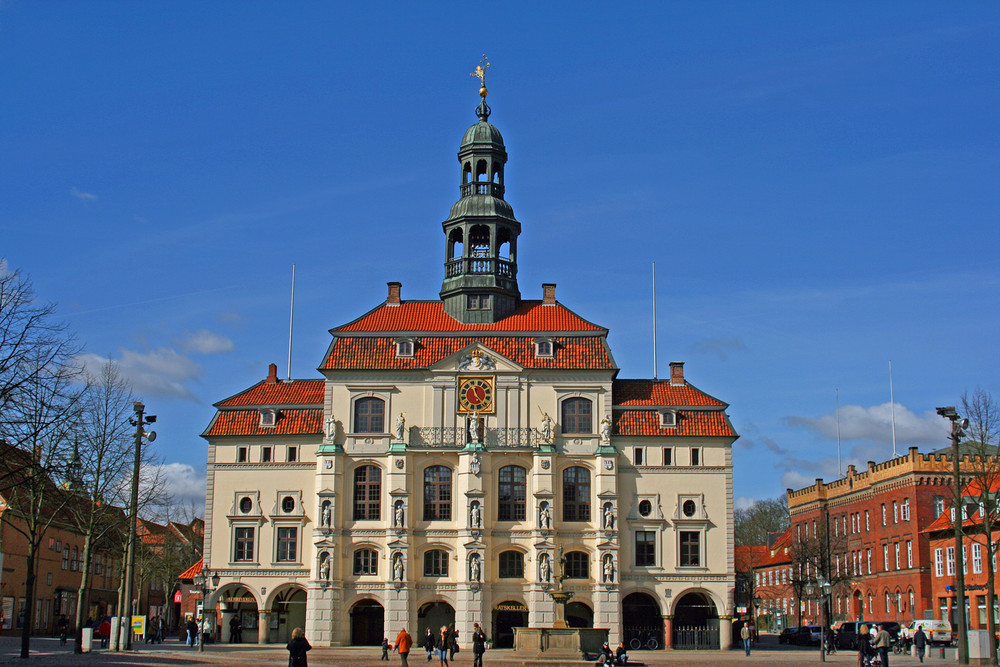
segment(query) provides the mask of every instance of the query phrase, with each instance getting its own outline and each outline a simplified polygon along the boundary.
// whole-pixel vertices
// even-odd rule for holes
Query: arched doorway
[[[854,591],[852,598],[851,618],[861,621],[864,620],[864,607],[862,593],[860,589]]]
[[[660,608],[655,598],[645,593],[636,593],[628,594],[622,601],[623,641],[627,647],[636,648],[663,647],[663,622]]]
[[[565,614],[565,619],[570,628],[593,628],[593,611],[589,606],[581,602],[571,602],[566,605]]]
[[[384,636],[384,608],[379,602],[369,599],[359,601],[353,605],[350,611],[351,627],[351,644],[361,646],[380,646]]]
[[[673,649],[720,649],[719,637],[720,627],[716,606],[708,596],[699,592],[691,592],[681,596],[675,605],[673,619]]]
[[[441,627],[450,625],[455,622],[455,610],[451,605],[443,601],[436,601],[422,605],[418,610],[417,635],[414,636],[414,641],[418,643],[422,642],[428,627],[437,635]]]
[[[291,639],[291,631],[297,627],[305,628],[307,594],[305,590],[298,586],[291,586],[278,591],[271,603],[271,608],[277,623],[277,629],[274,629],[273,620],[269,636],[269,643],[287,644]]]
[[[218,623],[221,628],[221,638],[225,641],[232,643],[259,643],[258,625],[259,617],[256,597],[246,587],[239,585],[231,585],[220,590],[217,596],[219,615]],[[236,624],[232,623],[233,618],[238,618],[241,629],[235,636],[231,630]],[[181,626],[187,619],[178,619]]]
[[[494,643],[495,648],[514,648],[514,627],[528,627],[528,611],[523,603],[515,601],[506,601],[497,605],[493,612]]]

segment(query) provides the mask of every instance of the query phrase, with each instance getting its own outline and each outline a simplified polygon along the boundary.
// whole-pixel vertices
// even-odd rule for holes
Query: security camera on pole
[[[960,461],[959,442],[969,425],[969,420],[960,417],[954,406],[937,407],[937,414],[951,420],[951,429],[954,495],[953,510],[955,548],[956,582],[956,602],[954,611],[957,622],[958,650],[958,664],[969,664],[967,624],[965,610],[965,565],[963,556],[962,533],[962,483],[960,471]]]

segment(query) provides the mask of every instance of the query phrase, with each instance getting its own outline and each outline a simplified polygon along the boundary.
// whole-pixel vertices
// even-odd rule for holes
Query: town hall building
[[[541,299],[523,299],[517,280],[520,224],[505,197],[504,171],[508,157],[501,134],[490,122],[484,86],[477,121],[465,133],[458,152],[460,197],[443,223],[445,259],[440,299],[408,300],[398,282],[389,282],[385,302],[333,330],[315,379],[280,380],[273,364],[264,380],[214,405],[218,411],[203,434],[209,443],[204,571],[213,588],[205,608],[216,611],[222,641],[228,641],[230,620],[240,617],[244,641],[286,642],[294,626],[303,626],[313,645],[374,645],[406,628],[415,638],[453,622],[466,646],[477,621],[497,647],[512,646],[515,627],[550,627],[557,615],[550,592],[559,587],[573,594],[564,612],[570,626],[608,628],[612,643],[638,641],[643,647],[728,648],[734,584],[732,444],[738,437],[726,413],[727,404],[690,384],[682,362],[672,363],[668,379],[622,379],[607,341],[608,329],[582,317],[557,300],[555,284],[542,284]]]

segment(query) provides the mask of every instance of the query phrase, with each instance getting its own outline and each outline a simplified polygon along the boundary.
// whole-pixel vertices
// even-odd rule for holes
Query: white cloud
[[[95,201],[99,198],[94,194],[82,191],[75,187],[71,187],[70,192],[71,195],[83,201]]]
[[[782,474],[781,479],[782,485],[786,488],[796,490],[815,484],[815,479],[808,476],[797,471],[791,470]]]
[[[859,440],[882,444],[892,444],[892,404],[888,403],[869,407],[846,405],[840,408],[840,435],[842,440]],[[895,430],[897,446],[902,450],[911,445],[943,446],[947,444],[948,424],[931,410],[918,415],[896,402],[895,407]],[[838,429],[836,412],[813,418],[794,416],[785,418],[790,425],[803,426],[829,438],[836,439]]]
[[[143,480],[149,480],[158,477],[163,483],[165,492],[169,495],[171,500],[170,511],[163,511],[169,508],[159,508],[157,520],[162,520],[168,515],[175,519],[186,514],[185,510],[193,510],[195,516],[204,516],[206,489],[206,476],[197,472],[191,465],[178,462],[149,466],[144,466],[142,473]]]
[[[185,335],[180,342],[185,352],[192,352],[202,354],[214,354],[232,352],[235,348],[233,342],[228,338],[203,329]]]
[[[734,506],[735,510],[743,510],[748,509],[756,503],[756,499],[749,497],[744,496],[740,496],[734,499]]]
[[[184,383],[200,376],[204,371],[197,363],[170,348],[160,347],[147,352],[121,349],[119,358],[114,360],[117,364],[121,375],[130,382],[136,394],[140,396],[175,397],[194,401],[194,395],[185,387]],[[108,359],[98,355],[87,353],[76,358],[87,371],[96,375]]]

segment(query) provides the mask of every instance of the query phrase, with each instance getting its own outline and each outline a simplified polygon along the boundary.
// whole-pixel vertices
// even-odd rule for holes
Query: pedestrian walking
[[[447,632],[448,637],[447,644],[449,651],[449,659],[453,661],[455,653],[459,653],[457,638],[458,640],[459,633],[455,628],[455,623],[450,623]]]
[[[920,662],[923,662],[925,648],[926,646],[927,640],[926,636],[921,627],[918,627],[913,636],[913,646],[915,647],[917,656]]]
[[[428,627],[422,644],[427,654],[427,662],[431,662],[436,646],[436,640],[433,631]]]
[[[242,623],[238,613],[231,618],[229,625],[230,627],[230,643],[242,643]]]
[[[58,622],[58,626],[60,639],[60,644],[65,645],[67,642],[68,628],[69,622],[65,614],[62,614]]]
[[[289,658],[288,667],[307,667],[307,653],[312,647],[306,639],[302,627],[295,627],[292,632],[292,638],[286,647],[289,652]]]
[[[745,652],[746,657],[751,655],[751,648],[752,634],[749,623],[744,623],[740,634]]]
[[[394,650],[400,655],[402,667],[408,667],[408,663],[407,658],[413,643],[412,637],[408,633],[405,628],[402,628],[395,641]]]
[[[382,653],[380,661],[389,661],[388,653],[391,648],[387,638],[384,637],[381,645]]]
[[[439,667],[443,667],[448,665],[448,642],[449,634],[447,626],[442,626],[438,636],[436,639],[439,663]]]
[[[186,625],[187,637],[187,645],[193,647],[197,645],[199,632],[198,623],[189,615]]]
[[[483,658],[486,648],[486,636],[479,623],[474,623],[474,632],[472,637],[473,649],[473,667],[482,667],[483,663]]]
[[[161,644],[163,643],[163,637],[165,626],[165,622],[162,616],[157,615],[155,618],[154,627],[154,642]]]
[[[888,655],[891,648],[891,637],[884,624],[880,628],[880,629],[875,638],[875,647],[878,651],[881,663],[881,667],[889,667]]]
[[[101,622],[98,627],[97,633],[100,639],[100,644],[101,648],[107,648],[108,646],[111,630],[111,625],[109,617],[105,617]]]

